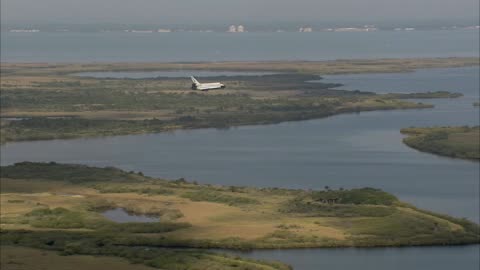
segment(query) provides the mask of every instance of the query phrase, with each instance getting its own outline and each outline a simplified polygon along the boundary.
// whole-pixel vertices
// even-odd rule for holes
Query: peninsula
[[[25,162],[1,168],[2,204],[1,229],[2,245],[29,247],[54,250],[70,255],[91,255],[96,254],[121,257],[150,265],[154,257],[171,256],[186,256],[185,265],[193,261],[211,258],[220,265],[234,263],[234,259],[203,250],[205,248],[235,249],[353,247],[474,244],[480,241],[479,225],[464,219],[460,219],[419,209],[398,199],[389,193],[373,188],[345,189],[303,190],[204,185],[182,179],[167,180],[148,177],[139,172],[127,172],[112,167],[100,168],[66,164]],[[159,218],[157,222],[138,222],[120,223],[107,217],[104,212],[111,209],[117,209],[132,215],[142,215]],[[173,249],[178,247],[195,249]]]
[[[393,94],[382,95],[368,92],[342,90],[340,84],[322,82],[319,74],[333,74],[387,72],[409,72],[419,68],[459,67],[478,65],[479,58],[429,58],[419,59],[342,60],[317,62],[232,62],[210,63],[130,63],[92,64],[24,64],[2,63],[1,72],[1,143],[30,140],[41,140],[151,133],[182,129],[205,128],[225,128],[242,125],[265,124],[320,118],[342,113],[356,113],[364,111],[421,108],[431,108],[431,105],[404,100],[410,98],[452,98],[461,96],[457,93],[439,92],[429,88],[427,93]],[[185,78],[158,77],[141,79],[84,77],[78,75],[85,72],[126,71],[163,71],[177,70],[202,71],[228,71],[269,72],[268,74],[249,76],[242,75],[210,78],[225,83],[229,87],[216,91],[204,92],[192,91],[189,80]]]
[[[409,136],[402,140],[407,145],[420,151],[449,157],[467,159],[480,161],[480,126],[472,127],[465,126],[463,127],[441,127],[419,128],[404,128],[400,132]]]

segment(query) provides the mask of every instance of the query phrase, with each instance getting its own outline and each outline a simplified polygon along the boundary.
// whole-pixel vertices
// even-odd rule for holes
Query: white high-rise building
[[[231,32],[232,33],[237,32],[237,27],[235,25],[231,25],[231,27],[230,25],[227,32]]]
[[[314,30],[310,27],[301,27],[299,30],[299,32],[311,32]]]
[[[238,25],[237,30],[237,32],[245,32],[245,27],[242,25]]]

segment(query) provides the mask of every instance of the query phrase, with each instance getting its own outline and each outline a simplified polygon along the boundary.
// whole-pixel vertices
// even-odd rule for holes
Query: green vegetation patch
[[[458,98],[463,96],[463,94],[461,93],[454,93],[446,91],[438,91],[432,92],[428,91],[430,92],[408,93],[398,93],[386,94],[385,96],[392,98],[401,99],[422,99],[441,98]]]
[[[204,269],[219,270],[236,270],[241,269],[248,270],[291,270],[291,267],[282,263],[273,261],[269,262],[242,258],[235,256],[201,250],[189,249],[157,248],[153,247],[120,245],[115,239],[113,234],[80,232],[62,232],[58,231],[52,232],[34,232],[14,231],[6,232],[2,231],[0,235],[2,245],[23,246],[58,251],[63,255],[79,255],[112,256],[121,257],[126,259],[133,263],[143,264],[149,266],[161,269],[186,270],[200,270]]]
[[[353,204],[360,205],[358,204],[379,205],[391,205],[399,200],[393,195],[378,189],[370,188],[360,188],[362,189],[340,190],[332,190],[330,189],[322,191],[315,191],[311,192],[309,196],[313,201],[320,202],[334,202],[338,204]]]
[[[111,223],[105,224],[99,228],[100,231],[118,233],[161,233],[170,232],[191,227],[191,224],[183,222],[182,223],[168,222],[151,222],[147,223],[133,222],[128,223]]]
[[[71,211],[67,209],[63,208],[56,208],[52,209],[48,208],[41,208],[39,209],[35,209],[25,215],[24,223],[27,223],[34,227],[43,228],[71,229],[76,228],[85,228],[87,225],[85,216],[83,213]]]
[[[435,233],[449,232],[451,227],[445,222],[439,222],[427,217],[420,215],[405,213],[401,211],[396,211],[395,213],[381,219],[377,218],[373,219],[362,219],[352,220],[349,231],[356,235],[361,235],[376,236],[384,238],[388,238],[395,234],[395,238],[414,237],[418,235],[425,235]]]
[[[405,128],[401,130],[402,134],[410,135],[402,140],[407,145],[421,151],[450,157],[476,160],[480,161],[480,126],[472,127],[464,126],[466,127],[442,127],[420,128]]]
[[[282,205],[280,211],[285,213],[298,214],[309,216],[322,217],[358,217],[362,216],[369,217],[384,217],[392,214],[397,210],[392,206],[399,201],[395,196],[378,189],[368,188],[346,190],[342,189],[338,190],[332,190],[328,188],[326,190],[320,191],[314,191],[296,196],[295,198]]]
[[[145,133],[156,133],[168,130],[168,128],[172,121],[164,121],[156,119],[142,120],[135,121],[133,120],[112,120],[102,119],[96,120],[76,118],[62,119],[39,117],[32,118],[16,121],[7,121],[2,124],[2,143],[10,141],[48,140],[57,139],[69,139],[81,137],[108,136]],[[178,123],[185,123],[185,118],[179,118]],[[187,120],[195,120],[189,118]]]
[[[150,195],[172,195],[176,193],[172,190],[167,188],[161,187],[154,187],[156,186],[148,187],[136,187],[131,185],[117,184],[112,184],[110,183],[108,184],[101,183],[90,186],[102,193],[134,193]]]
[[[327,246],[333,246],[338,245],[337,241],[333,239],[325,237],[311,236],[301,235],[291,231],[287,230],[280,229],[262,238],[257,240],[257,245],[262,246],[268,246],[280,248],[284,246],[292,245],[292,244],[298,247]]]
[[[156,222],[144,223],[138,222],[122,223],[118,223],[106,220],[88,212],[74,211],[63,208],[56,208],[52,209],[48,208],[38,208],[40,209],[35,209],[25,215],[20,221],[20,223],[25,223],[38,228],[71,229],[88,229],[113,233],[163,233],[191,227],[191,224],[183,222]]]
[[[296,198],[287,202],[280,208],[280,212],[284,213],[295,214],[311,217],[384,217],[392,214],[397,211],[394,207],[367,205],[357,205],[335,204],[322,203],[309,201],[304,200],[300,198]]]
[[[61,164],[53,162],[47,163],[21,162],[13,165],[1,167],[0,176],[1,178],[22,179],[41,179],[57,181],[62,181],[74,183],[80,183],[100,181],[113,182],[137,182],[145,178],[133,173],[129,173],[113,167],[99,168],[90,167],[83,165]]]
[[[368,246],[373,245],[382,241],[388,245],[421,245],[426,241],[434,244],[459,243],[466,240],[469,241],[478,242],[480,239],[478,235],[472,232],[467,232],[461,227],[456,230],[452,230],[451,225],[444,220],[437,220],[418,214],[406,213],[402,211],[398,211],[391,215],[381,219],[359,219],[350,221],[347,230],[352,233],[351,239],[355,244]]]
[[[188,192],[182,194],[182,197],[187,198],[193,201],[204,201],[220,203],[236,206],[250,204],[257,204],[260,202],[254,199],[245,197],[226,194],[223,192],[213,190],[203,189],[198,191]]]

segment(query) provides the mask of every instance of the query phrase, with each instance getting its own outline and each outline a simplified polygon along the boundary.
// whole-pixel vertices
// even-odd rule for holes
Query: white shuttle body
[[[192,76],[191,77],[192,83],[192,87],[190,87],[194,90],[197,90],[206,91],[214,89],[222,89],[226,87],[225,85],[219,82],[209,83],[201,83]]]

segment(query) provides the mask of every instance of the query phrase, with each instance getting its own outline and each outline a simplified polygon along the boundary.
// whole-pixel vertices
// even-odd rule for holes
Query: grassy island
[[[211,63],[151,63],[81,64],[23,64],[1,63],[1,143],[16,141],[153,133],[179,129],[202,128],[223,128],[242,125],[265,124],[325,117],[337,114],[376,110],[431,108],[431,105],[403,100],[410,98],[443,98],[458,97],[457,93],[443,92],[381,95],[369,92],[339,90],[339,84],[322,83],[319,74],[363,73],[376,72],[408,72],[417,68],[456,67],[478,65],[478,58],[434,58],[424,59],[344,60],[316,62],[233,62]],[[190,91],[190,81],[186,78],[117,79],[108,78],[80,77],[75,73],[101,71],[154,71],[159,70],[266,71],[279,74],[248,76],[212,77],[205,80],[221,81],[227,85],[227,89],[205,92]],[[312,80],[321,81],[311,84]]]
[[[395,196],[377,189],[369,188],[332,190],[328,188],[312,191],[286,189],[204,185],[182,179],[168,180],[147,177],[139,172],[128,172],[109,167],[100,168],[52,163],[35,163],[25,162],[1,168],[1,244],[15,249],[33,248],[59,252],[64,255],[120,257],[134,263],[160,268],[176,265],[177,269],[203,269],[208,262],[208,269],[290,269],[286,265],[275,262],[254,261],[211,252],[205,248],[246,249],[277,248],[356,247],[470,244],[480,242],[480,225],[468,221],[419,209],[398,200]],[[158,217],[159,222],[139,223],[117,223],[102,215],[103,211],[120,208],[131,214],[139,214]]]
[[[474,127],[442,127],[420,128],[406,128],[401,130],[402,133],[408,135],[403,141],[407,145],[420,151],[436,154],[449,157],[475,160],[480,161],[480,126]]]
[[[387,94],[387,96],[398,99],[424,99],[443,98],[458,98],[463,96],[463,94],[459,93],[454,93],[446,91],[437,91],[433,92],[416,93],[396,94]]]

